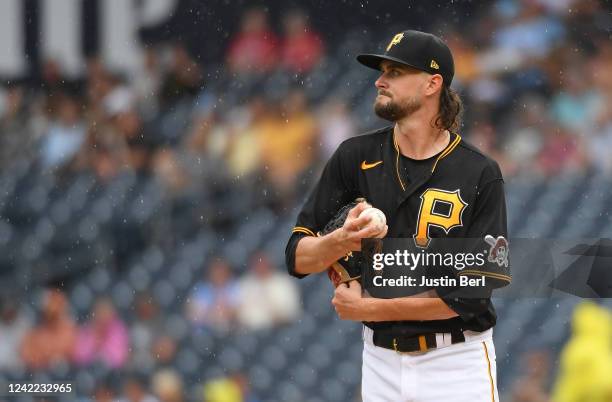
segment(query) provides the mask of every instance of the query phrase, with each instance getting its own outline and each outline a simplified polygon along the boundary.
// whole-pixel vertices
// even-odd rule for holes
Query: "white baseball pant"
[[[401,353],[372,344],[372,330],[364,326],[363,338],[364,342],[362,374],[362,402],[499,402],[497,387],[495,350],[492,339],[492,329],[482,332],[464,331],[466,342],[450,344],[450,334],[436,334],[437,344],[444,346],[421,353]]]

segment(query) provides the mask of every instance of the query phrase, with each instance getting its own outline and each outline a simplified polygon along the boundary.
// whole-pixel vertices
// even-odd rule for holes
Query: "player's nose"
[[[388,88],[388,85],[385,79],[384,78],[384,74],[381,74],[377,80],[376,79],[375,84],[376,88],[380,89],[384,89]]]

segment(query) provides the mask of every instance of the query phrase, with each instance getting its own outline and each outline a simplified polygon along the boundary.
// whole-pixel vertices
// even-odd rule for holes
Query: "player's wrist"
[[[362,321],[372,322],[377,321],[376,307],[377,299],[373,298],[363,298],[359,300],[359,309],[362,313]]]
[[[343,227],[341,227],[328,234],[330,240],[330,244],[335,253],[339,258],[343,256],[352,251],[347,241],[348,237],[346,232]]]
[[[325,235],[327,242],[327,246],[331,250],[333,250],[333,253],[341,255],[344,248],[344,240],[345,236],[342,228],[339,228]]]

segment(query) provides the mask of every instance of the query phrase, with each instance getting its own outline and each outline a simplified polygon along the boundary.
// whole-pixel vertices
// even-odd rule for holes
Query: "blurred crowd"
[[[334,63],[321,34],[314,31],[305,12],[294,9],[283,17],[281,35],[271,29],[266,10],[257,8],[245,12],[239,31],[230,39],[224,64],[203,67],[180,42],[156,44],[146,47],[142,70],[130,77],[108,71],[100,59],[90,58],[83,80],[71,80],[63,76],[57,60],[46,60],[36,83],[9,82],[0,95],[0,164],[5,172],[19,157],[37,161],[43,170],[57,173],[93,171],[101,181],[111,180],[123,169],[159,176],[171,196],[208,183],[234,181],[247,189],[255,181],[259,188],[269,189],[268,201],[284,209],[302,200],[303,182],[343,140],[370,127],[357,112],[351,112],[352,105],[330,93],[313,103],[304,87],[304,82],[325,60]],[[456,86],[466,102],[466,118],[461,134],[499,161],[507,178],[521,174],[550,176],[565,172],[612,171],[607,151],[612,144],[612,114],[608,106],[612,90],[612,50],[606,28],[611,20],[599,1],[499,0],[466,27],[441,26],[433,30],[446,38],[456,57]],[[385,40],[384,32],[376,32],[377,37],[369,46]],[[279,76],[290,77],[287,86],[274,79]],[[362,96],[375,93],[373,82]],[[334,79],[343,80],[341,72]]]
[[[60,175],[73,175],[82,172],[94,172],[99,181],[110,182],[123,170],[157,176],[163,181],[170,197],[194,187],[208,185],[210,181],[224,182],[233,179],[265,181],[282,194],[291,194],[294,183],[318,157],[319,124],[326,119],[341,119],[345,125],[335,143],[354,134],[347,110],[334,104],[321,109],[319,119],[298,86],[289,89],[288,93],[270,95],[253,91],[240,100],[231,97],[231,83],[237,75],[255,86],[274,70],[289,75],[302,76],[315,68],[323,56],[323,41],[308,25],[307,16],[300,10],[289,11],[283,20],[284,32],[281,38],[269,29],[265,10],[256,8],[245,13],[241,27],[229,43],[223,72],[214,73],[196,61],[179,41],[146,46],[142,70],[131,76],[110,71],[98,57],[89,58],[84,79],[71,79],[63,75],[58,60],[49,59],[44,62],[39,79],[22,82],[8,82],[0,95],[0,165],[4,171],[21,158],[35,161],[44,172]]]
[[[612,315],[609,310],[590,301],[579,304],[574,311],[571,321],[571,336],[558,358],[552,356],[551,351],[544,348],[530,348],[520,356],[520,372],[504,399],[510,402],[574,402],[579,401],[602,402],[612,400],[612,340]]]
[[[123,386],[125,401],[141,402],[144,397],[147,401],[178,402],[183,399],[180,375],[174,368],[179,344],[186,335],[177,333],[176,326],[160,308],[153,295],[145,291],[137,295],[132,308],[125,312],[119,312],[111,298],[104,296],[98,298],[89,312],[79,319],[75,315],[64,292],[58,288],[51,288],[41,294],[39,303],[33,309],[21,300],[10,298],[0,300],[0,373],[60,371],[68,367],[76,369],[100,366],[105,373],[111,373],[109,381],[97,386],[93,396],[96,401],[115,400],[118,386]],[[190,325],[189,331],[196,334],[206,332],[221,337],[233,331],[262,331],[294,322],[300,315],[299,294],[295,283],[286,275],[276,270],[264,252],[253,256],[248,271],[236,279],[227,261],[220,257],[212,258],[201,280],[196,284],[182,307],[184,316]],[[215,396],[230,391],[236,394],[230,401],[240,401],[248,393],[246,380],[242,374],[236,372],[227,378],[215,378],[212,382],[204,384],[205,400],[222,401]],[[112,373],[131,373],[131,377],[124,382],[112,377]],[[154,396],[145,394],[149,385],[144,384],[150,376]]]
[[[267,208],[278,215],[289,214],[299,205],[323,163],[344,139],[386,123],[364,119],[351,102],[330,91],[321,98],[311,96],[305,82],[317,87],[316,75],[344,50],[334,48],[343,41],[331,39],[314,28],[305,11],[294,9],[283,15],[279,30],[274,30],[265,9],[255,8],[245,11],[239,28],[228,43],[226,58],[217,65],[202,65],[179,41],[146,45],[141,70],[130,76],[109,70],[100,58],[90,57],[83,78],[65,77],[58,60],[45,60],[36,79],[8,82],[0,91],[0,170],[4,176],[25,160],[43,175],[51,175],[61,182],[89,173],[100,184],[111,183],[124,172],[154,179],[163,190],[165,203],[212,192],[230,192],[235,198],[250,197],[254,208]],[[430,28],[448,41],[456,59],[455,83],[467,106],[462,135],[500,163],[507,179],[522,175],[548,177],[566,173],[583,174],[595,171],[612,175],[612,107],[612,47],[609,41],[611,18],[602,2],[594,0],[499,0],[476,12],[469,26],[454,26],[449,22]],[[83,367],[98,363],[122,371],[145,367],[156,372],[149,383],[137,375],[124,379],[121,386],[99,383],[93,398],[100,402],[120,399],[132,402],[179,402],[185,398],[181,378],[172,368],[178,342],[166,330],[165,316],[149,293],[139,294],[131,312],[118,311],[110,297],[99,298],[86,318],[75,319],[62,289],[48,290],[33,310],[5,301],[0,312],[0,370],[45,370],[56,364]],[[221,252],[210,258],[199,281],[181,307],[181,314],[192,324],[192,331],[230,332],[237,329],[255,331],[295,321],[301,313],[297,288],[263,251],[252,255],[245,272],[237,275]],[[206,401],[258,401],[248,390],[248,380],[239,372],[206,384]],[[517,390],[516,401],[546,401],[547,396],[528,398],[522,394],[545,392],[543,382]],[[381,29],[369,45],[386,42],[391,33]],[[374,96],[374,81],[359,98]],[[342,70],[332,78],[344,84]],[[539,375],[529,377],[530,385]]]
[[[582,172],[594,170],[610,173],[611,166],[605,150],[612,144],[612,114],[607,106],[612,92],[612,47],[609,40],[610,15],[604,11],[603,3],[596,1],[549,1],[526,0],[522,1],[497,1],[486,17],[460,30],[449,29],[448,38],[456,60],[456,78],[468,105],[466,134],[474,144],[499,161],[506,177],[518,174],[551,176],[568,172]]]

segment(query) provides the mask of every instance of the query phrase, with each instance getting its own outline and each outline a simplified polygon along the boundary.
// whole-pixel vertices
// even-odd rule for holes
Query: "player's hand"
[[[362,293],[362,287],[358,281],[354,280],[347,283],[342,283],[335,289],[335,293],[332,301],[331,301],[340,319],[347,320],[353,320],[360,321],[364,320],[364,307]]]
[[[338,240],[344,249],[348,251],[361,251],[361,239],[366,238],[379,237],[383,237],[387,234],[388,227],[386,224],[382,235],[379,234],[374,227],[368,226],[371,216],[358,217],[364,210],[372,206],[366,202],[361,202],[351,209],[348,214],[343,226],[336,231],[336,233]]]

